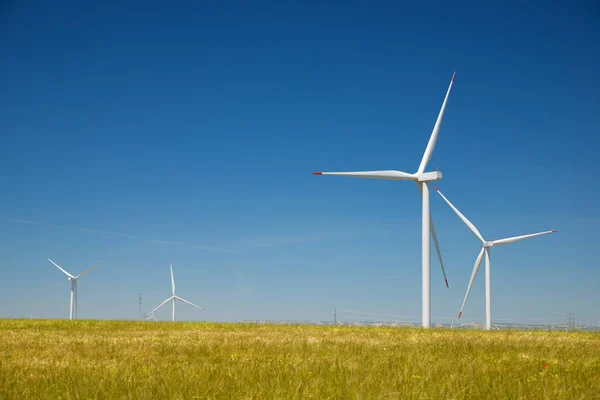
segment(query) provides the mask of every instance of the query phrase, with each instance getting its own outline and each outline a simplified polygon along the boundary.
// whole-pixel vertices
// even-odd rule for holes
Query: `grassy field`
[[[413,399],[522,399],[600,399],[600,334],[586,333],[548,332],[428,330],[400,328],[285,326],[201,323],[169,323],[94,321],[0,320],[0,399],[192,399],[196,398],[273,399],[313,398],[318,399],[392,398]]]

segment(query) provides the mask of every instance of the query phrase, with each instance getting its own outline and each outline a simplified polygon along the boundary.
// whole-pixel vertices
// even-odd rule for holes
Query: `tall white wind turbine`
[[[67,275],[68,279],[71,283],[70,311],[70,320],[77,319],[77,280],[82,276],[100,265],[106,261],[102,261],[98,264],[94,265],[78,275],[74,276],[62,268],[53,261],[47,257],[47,260],[53,264],[66,275]]]
[[[170,301],[172,301],[172,322],[176,321],[175,320],[175,312],[176,304],[175,300],[178,300],[182,302],[193,306],[202,310],[206,310],[205,309],[180,297],[175,294],[175,285],[173,273],[172,263],[170,263],[170,268],[172,288],[172,296],[164,301],[157,307],[148,314],[154,317],[154,312],[159,309]]]
[[[557,230],[553,230],[530,234],[491,241],[486,241],[478,230],[440,191],[436,186],[435,189],[438,193],[479,240],[482,244],[482,248],[476,259],[474,267],[471,275],[466,294],[464,298],[458,318],[462,316],[463,310],[482,260],[484,253],[486,260],[485,277],[486,299],[486,321],[485,330],[491,330],[491,285],[490,270],[491,266],[490,255],[491,248],[495,246],[507,244],[534,237],[557,232]]]
[[[344,176],[349,177],[394,180],[398,180],[413,181],[417,183],[422,199],[422,328],[430,328],[431,319],[430,314],[431,309],[430,302],[430,235],[432,236],[440,262],[446,285],[448,288],[448,283],[433,222],[430,213],[430,203],[429,182],[440,180],[443,177],[441,171],[425,172],[427,165],[431,158],[435,146],[448,99],[455,77],[454,73],[448,88],[437,119],[428,143],[417,171],[414,173],[410,173],[394,170],[363,171],[357,172],[312,172],[316,175]]]

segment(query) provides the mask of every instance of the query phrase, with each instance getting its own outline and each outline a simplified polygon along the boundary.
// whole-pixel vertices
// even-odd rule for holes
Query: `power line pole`
[[[575,313],[573,312],[569,312],[567,313],[568,317],[568,324],[570,330],[574,329],[575,325]]]
[[[335,307],[334,310],[334,325],[337,325],[337,313]]]
[[[139,293],[138,304],[139,305],[138,312],[138,319],[141,320],[143,319],[142,308],[142,293]]]

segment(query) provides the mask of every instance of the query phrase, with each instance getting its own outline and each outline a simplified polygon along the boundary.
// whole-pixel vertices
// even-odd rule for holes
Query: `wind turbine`
[[[178,300],[182,302],[193,306],[202,310],[206,310],[205,309],[180,297],[175,294],[175,286],[172,265],[170,261],[170,268],[172,288],[172,296],[164,301],[157,307],[148,314],[154,317],[154,312],[159,309],[170,301],[173,301],[172,308],[172,322],[175,322],[175,304],[176,304],[175,300]]]
[[[433,187],[471,231],[482,243],[482,248],[476,259],[465,297],[458,317],[460,319],[469,294],[483,257],[485,252],[486,263],[485,274],[486,302],[486,321],[485,330],[491,330],[491,287],[490,270],[491,266],[490,255],[491,248],[495,246],[507,244],[534,237],[557,232],[557,230],[553,230],[530,234],[491,241],[486,241],[478,230],[440,191],[437,187]]]
[[[154,313],[152,312],[151,312],[144,315],[144,319],[147,321],[155,321],[156,323],[157,319],[154,317]]]
[[[53,264],[65,274],[71,282],[70,312],[69,319],[72,320],[73,318],[77,319],[77,280],[82,276],[93,269],[105,262],[106,261],[102,261],[98,264],[94,265],[78,275],[74,276],[62,268],[53,261],[47,257],[47,260]]]
[[[431,158],[437,139],[447,102],[455,77],[455,72],[452,77],[440,111],[418,169],[415,173],[410,173],[394,170],[363,171],[357,172],[312,172],[316,175],[344,176],[349,177],[394,180],[403,180],[416,182],[422,197],[422,328],[430,328],[431,319],[430,314],[431,309],[430,300],[430,233],[433,239],[438,257],[439,258],[446,285],[448,288],[448,283],[433,222],[430,213],[430,203],[429,182],[440,180],[443,177],[441,171],[425,172],[427,165]]]

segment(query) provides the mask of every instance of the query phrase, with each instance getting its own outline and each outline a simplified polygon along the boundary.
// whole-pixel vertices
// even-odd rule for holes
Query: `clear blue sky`
[[[206,313],[181,305],[177,319],[229,320],[252,319],[332,319],[332,309],[396,315],[421,321],[420,200],[414,183],[312,176],[318,170],[417,169],[452,73],[458,72],[430,167],[444,171],[439,188],[490,240],[556,228],[561,232],[496,249],[491,254],[494,321],[540,322],[561,319],[568,310],[576,313],[576,320],[600,321],[599,267],[595,245],[600,218],[597,189],[600,97],[600,10],[594,1],[493,4],[449,2],[415,4],[348,2],[338,5],[303,2],[251,6],[246,2],[212,5],[202,2],[172,5],[162,2],[6,2],[0,8],[0,116],[2,173],[0,177],[0,317],[42,316],[68,318],[69,282],[45,259],[46,255],[74,274],[109,256],[112,260],[79,280],[79,318],[136,318],[138,292],[142,292],[145,312],[170,295],[168,260],[173,260],[178,295],[207,308]],[[480,244],[437,194],[432,193],[432,208],[451,286],[446,290],[435,255],[432,251],[432,321],[445,323],[457,315]],[[481,270],[463,316],[465,321],[484,322],[484,282]],[[168,309],[156,316],[168,320]]]

